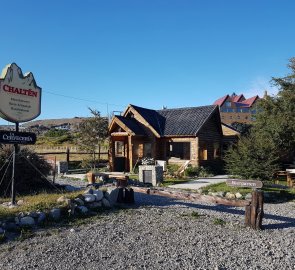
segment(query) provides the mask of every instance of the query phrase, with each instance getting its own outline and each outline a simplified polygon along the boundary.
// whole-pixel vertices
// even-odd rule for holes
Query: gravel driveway
[[[0,245],[0,269],[51,269],[162,269],[294,269],[295,263],[295,203],[265,204],[264,231],[255,231],[243,227],[244,215],[244,209],[210,204],[185,202],[159,196],[142,194],[136,194],[136,203],[135,208],[106,213],[87,225],[59,230],[53,229],[39,232],[35,237],[19,242],[13,242]],[[224,225],[216,224],[221,220],[225,221]]]

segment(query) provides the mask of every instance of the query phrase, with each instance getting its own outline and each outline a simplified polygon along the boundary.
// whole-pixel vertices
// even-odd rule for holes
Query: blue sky
[[[59,118],[89,115],[88,107],[98,109],[104,115],[109,111],[122,111],[129,103],[149,108],[160,109],[163,105],[169,108],[212,104],[218,98],[228,93],[243,93],[248,97],[257,94],[261,95],[266,88],[274,94],[275,89],[270,88],[269,82],[272,76],[277,77],[287,75],[287,60],[295,55],[295,1],[291,0],[205,0],[180,0],[176,1],[148,0],[104,0],[56,0],[44,1],[30,0],[24,1],[18,0],[12,1],[0,0],[1,8],[0,68],[13,61],[22,68],[23,72],[32,71],[38,84],[42,89],[42,112],[38,119]],[[0,124],[8,123],[0,119]]]

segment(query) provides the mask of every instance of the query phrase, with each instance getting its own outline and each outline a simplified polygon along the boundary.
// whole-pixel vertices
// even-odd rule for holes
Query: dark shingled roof
[[[156,130],[158,134],[163,135],[163,127],[165,120],[156,110],[148,109],[140,107],[134,105],[130,105],[151,125],[155,130]]]
[[[195,136],[200,129],[209,117],[214,111],[218,107],[215,105],[203,106],[199,107],[183,108],[173,109],[153,110],[142,108],[137,106],[131,105],[134,109],[140,113],[151,126],[162,136],[172,136],[176,135],[179,136],[183,135],[184,136],[190,135]]]
[[[114,116],[117,118],[122,122],[131,130],[137,135],[146,135],[146,134],[142,126],[139,122],[132,118],[129,118],[121,116]]]

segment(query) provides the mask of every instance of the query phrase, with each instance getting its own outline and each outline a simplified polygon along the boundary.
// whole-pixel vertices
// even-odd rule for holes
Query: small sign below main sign
[[[5,144],[21,144],[32,145],[36,143],[36,134],[27,132],[23,132],[5,131],[0,131],[0,143]]]
[[[228,179],[226,182],[228,186],[235,187],[255,188],[262,188],[263,184],[261,181],[255,180],[248,180],[232,179]]]

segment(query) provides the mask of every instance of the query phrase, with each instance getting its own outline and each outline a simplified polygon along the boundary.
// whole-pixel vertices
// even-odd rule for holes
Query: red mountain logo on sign
[[[22,122],[26,122],[34,119],[40,115],[41,111],[41,88],[37,86],[33,75],[31,72],[23,75],[22,70],[14,63],[8,65],[4,68],[0,77],[0,116],[8,121],[17,123]]]

